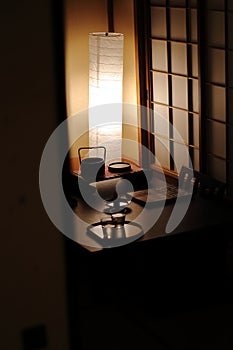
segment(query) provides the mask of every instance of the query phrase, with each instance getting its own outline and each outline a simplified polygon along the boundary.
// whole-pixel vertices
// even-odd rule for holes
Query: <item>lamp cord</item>
[[[108,22],[108,32],[114,32],[114,13],[113,4],[113,0],[108,0],[107,5]]]

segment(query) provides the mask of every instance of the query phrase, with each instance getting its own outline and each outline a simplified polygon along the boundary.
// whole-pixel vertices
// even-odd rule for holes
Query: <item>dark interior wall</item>
[[[63,350],[68,348],[65,273],[63,239],[62,234],[53,226],[44,209],[41,201],[39,189],[39,167],[41,155],[46,142],[57,123],[58,110],[56,92],[56,78],[53,30],[54,2],[50,0],[28,1],[3,1],[0,6],[1,42],[1,145],[1,215],[3,219],[1,224],[0,265],[1,284],[0,293],[0,304],[1,314],[0,331],[1,335],[0,344],[0,349],[23,349],[22,342],[22,331],[41,325],[45,327],[49,349]]]

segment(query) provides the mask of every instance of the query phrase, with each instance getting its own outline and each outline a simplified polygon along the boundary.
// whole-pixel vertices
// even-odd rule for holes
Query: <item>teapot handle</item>
[[[81,159],[82,161],[81,156],[81,150],[94,149],[101,149],[99,148],[103,149],[104,153],[104,162],[106,158],[106,148],[103,146],[94,146],[92,147],[82,147],[78,149],[78,153],[80,165],[81,163]]]

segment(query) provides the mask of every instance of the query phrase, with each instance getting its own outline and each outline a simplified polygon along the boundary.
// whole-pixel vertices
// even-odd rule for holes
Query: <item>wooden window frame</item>
[[[151,55],[150,48],[150,7],[151,5],[149,0],[134,0],[135,12],[135,28],[137,67],[138,97],[138,103],[149,110],[152,99],[151,93],[151,77],[150,70],[151,64],[150,59]],[[205,87],[207,83],[206,78],[206,45],[207,40],[206,19],[206,3],[202,0],[197,0],[197,26],[198,65],[199,67],[198,76],[199,136],[199,170],[208,175],[212,175],[207,163],[208,155],[207,133],[208,125],[206,98],[206,91]],[[230,187],[231,176],[230,165],[232,155],[230,153],[230,141],[229,100],[229,91],[230,87],[228,79],[229,73],[229,53],[230,51],[228,38],[229,28],[229,14],[231,11],[228,6],[228,0],[224,0],[224,7],[225,33],[225,45],[223,49],[225,53],[225,84],[224,84],[226,99],[226,120],[224,124],[226,129],[226,156],[224,160],[226,165],[226,177],[225,181],[229,192],[229,187],[233,188],[233,183]],[[152,117],[150,113],[141,113],[139,120],[139,139],[142,145],[149,149],[155,154],[153,127],[154,128]],[[187,67],[188,89],[188,113],[189,117],[193,116],[192,103],[192,87],[190,67],[188,63]],[[192,136],[193,132],[192,118],[189,118],[188,131],[190,156],[193,161],[194,148],[190,147],[193,142]],[[190,32],[187,28],[190,27],[190,11],[193,7],[190,0],[186,0],[185,5],[186,13],[186,34]],[[153,164],[153,159],[144,158],[141,151],[140,159],[143,167],[147,167]],[[187,55],[187,61],[191,63],[190,56],[191,39],[188,34],[186,39]],[[168,11],[175,6],[169,6],[169,0],[166,0],[166,5],[160,5]],[[170,48],[170,39],[167,37],[168,56],[171,61]],[[171,108],[169,108],[170,112],[169,118],[172,123],[172,117]],[[172,73],[168,66],[168,72],[171,80]],[[175,173],[173,166],[171,166],[171,173]],[[170,92],[169,105],[171,105],[171,90]],[[172,89],[170,83],[168,88]],[[169,31],[169,22],[167,25]]]

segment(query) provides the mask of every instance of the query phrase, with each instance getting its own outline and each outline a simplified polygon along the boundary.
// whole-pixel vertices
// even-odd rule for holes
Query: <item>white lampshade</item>
[[[105,145],[107,150],[107,159],[117,159],[121,158],[122,120],[122,92],[123,70],[123,48],[124,36],[120,33],[106,33],[98,32],[89,34],[89,146],[98,146]],[[118,104],[111,107],[103,109],[105,113],[100,113],[98,108],[96,109],[92,107],[99,106],[108,105],[111,104]],[[100,127],[99,124],[105,124]]]

